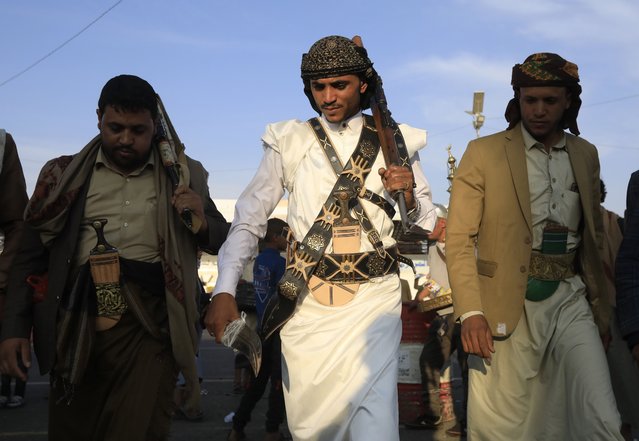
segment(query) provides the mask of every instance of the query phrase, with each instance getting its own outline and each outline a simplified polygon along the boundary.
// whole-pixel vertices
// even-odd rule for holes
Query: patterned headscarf
[[[511,83],[516,96],[509,102],[504,116],[509,124],[508,129],[514,127],[521,119],[519,103],[519,91],[521,87],[550,87],[559,86],[567,87],[571,95],[571,105],[565,112],[563,118],[563,129],[568,128],[572,134],[579,135],[577,116],[582,102],[579,96],[582,90],[580,85],[577,65],[553,53],[536,53],[527,57],[524,63],[515,65],[512,70],[512,78]]]
[[[194,365],[197,336],[195,325],[198,315],[194,296],[185,294],[197,292],[196,261],[193,232],[184,226],[171,204],[172,184],[163,167],[153,167],[154,183],[157,194],[157,214],[156,218],[164,278],[166,304],[173,355],[187,379],[187,388],[196,388],[197,384]],[[32,196],[25,211],[25,221],[40,234],[42,242],[49,247],[68,225],[71,208],[90,179],[98,152],[102,144],[101,135],[97,135],[78,154],[53,159],[45,164],[39,176]],[[90,318],[85,296],[71,296],[74,291],[67,291],[62,300],[68,302],[59,320],[60,343],[56,368],[57,375],[62,376],[65,384],[65,393],[73,393],[66,385],[78,384],[87,366],[90,347],[93,343],[93,322]],[[184,185],[188,186],[190,175],[183,147],[158,95],[157,104],[162,111],[178,148],[177,154]],[[144,314],[143,307],[132,308],[140,322],[151,335],[155,334]],[[161,156],[156,146],[152,151],[158,164]],[[132,305],[135,300],[129,295],[126,302]],[[86,290],[80,294],[88,295]]]
[[[358,46],[350,39],[340,36],[334,35],[320,39],[312,45],[308,52],[302,55],[301,70],[301,75],[304,85],[304,92],[308,98],[314,110],[321,113],[314,100],[310,88],[310,81],[315,79],[328,78],[351,74],[360,75],[369,85],[368,89],[372,89],[373,83],[369,80],[377,74],[372,68],[373,64],[368,57],[366,49]],[[369,106],[367,97],[372,90],[362,97],[361,106],[363,110]]]

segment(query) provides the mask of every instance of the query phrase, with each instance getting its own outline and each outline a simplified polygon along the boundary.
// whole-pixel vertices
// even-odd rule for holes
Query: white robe
[[[295,440],[337,441],[342,440],[398,440],[397,381],[397,352],[401,334],[401,291],[398,275],[389,275],[361,285],[354,301],[339,307],[323,306],[305,292],[300,297],[294,317],[282,328],[283,382],[289,428]],[[290,120],[269,125],[262,139],[265,147],[264,157],[256,175],[238,201],[231,231],[218,256],[219,276],[214,293],[223,292],[233,293],[243,267],[253,251],[259,237],[263,237],[268,218],[286,189],[289,193],[287,221],[297,240],[302,240],[312,225],[335,182],[336,177],[312,130],[304,121]],[[415,192],[421,207],[416,224],[431,231],[436,218],[428,183],[420,167],[417,151],[425,146],[426,136],[424,131],[400,125],[412,163],[417,186]],[[357,144],[363,124],[361,113],[341,124],[330,124],[322,117],[322,122],[342,163],[346,163]],[[392,237],[393,224],[383,210],[368,201],[362,201],[363,205],[386,247],[394,245]],[[384,189],[377,170],[385,164],[380,152],[365,183],[367,188],[394,203]],[[362,235],[360,251],[373,251],[373,245]]]

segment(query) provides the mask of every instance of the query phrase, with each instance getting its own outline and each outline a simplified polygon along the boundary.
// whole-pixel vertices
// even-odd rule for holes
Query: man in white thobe
[[[351,300],[340,305],[331,305],[305,288],[296,299],[295,312],[281,329],[283,364],[283,383],[289,428],[295,440],[337,441],[398,440],[397,379],[397,352],[401,334],[401,295],[400,282],[394,261],[391,271],[375,275],[365,274]],[[264,156],[256,174],[237,202],[233,224],[227,240],[218,257],[219,277],[205,321],[207,328],[219,341],[226,324],[239,317],[233,295],[243,267],[254,251],[259,238],[264,236],[267,220],[286,190],[289,194],[287,219],[293,238],[292,251],[299,250],[300,244],[317,221],[326,223],[328,217],[318,218],[337,180],[331,162],[346,164],[356,148],[368,149],[360,139],[370,120],[360,112],[366,108],[373,86],[371,72],[375,75],[365,50],[344,37],[330,36],[316,42],[302,60],[302,78],[311,106],[322,115],[313,122],[325,133],[335,152],[327,154],[311,124],[295,119],[268,125],[263,136]],[[412,168],[385,165],[381,153],[371,159],[370,171],[357,199],[363,208],[384,249],[391,255],[395,249],[392,220],[382,206],[395,203],[391,195],[401,190],[405,197],[410,223],[431,231],[436,217],[427,180],[421,170],[418,152],[426,143],[426,132],[404,125],[400,126]],[[373,257],[378,251],[363,227],[356,252],[363,257]],[[331,241],[324,250],[324,256],[339,258]],[[377,204],[362,196],[366,190],[378,196]],[[320,284],[333,288],[341,286],[321,279]]]

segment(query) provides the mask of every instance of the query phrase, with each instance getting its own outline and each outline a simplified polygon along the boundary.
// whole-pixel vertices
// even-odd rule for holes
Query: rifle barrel
[[[396,125],[391,117],[391,113],[388,109],[387,101],[384,93],[382,81],[380,76],[376,75],[374,87],[375,87],[374,97],[371,98],[370,105],[378,135],[386,166],[395,165],[399,165],[399,154],[394,135]],[[396,199],[400,213],[401,223],[404,230],[408,230],[409,225],[406,202],[404,193],[401,190],[394,193],[392,197]],[[356,34],[352,39],[356,46],[364,48],[362,38]],[[369,87],[374,85],[369,84]]]

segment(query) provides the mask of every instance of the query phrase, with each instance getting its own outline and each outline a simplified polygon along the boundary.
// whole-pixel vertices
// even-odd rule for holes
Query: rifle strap
[[[319,118],[315,117],[308,120],[308,124],[312,127],[318,141],[322,147],[337,177],[343,172],[344,168],[335,151],[331,141],[328,135],[319,121]],[[365,199],[376,205],[387,213],[390,219],[394,217],[396,212],[392,205],[383,197],[365,188],[364,184],[362,179],[360,186],[356,187],[358,194],[361,199]],[[398,150],[398,156],[402,166],[411,167],[410,160],[403,136],[397,124],[392,119],[392,124],[395,139]],[[376,134],[378,133],[373,119],[371,115],[362,114],[364,121],[363,130],[369,130]],[[347,168],[352,168],[354,153],[347,163]],[[379,141],[378,134],[372,142],[379,149]],[[365,148],[370,149],[371,145]]]
[[[412,169],[412,166],[410,162],[410,158],[407,149],[405,141],[397,123],[391,118],[391,126],[393,130],[393,133],[398,151],[398,157],[400,161],[400,165]],[[374,122],[371,116],[370,120]]]
[[[380,235],[371,223],[365,210],[358,199],[354,205],[354,213],[372,245],[374,246],[380,258],[384,259],[387,258],[386,251],[383,246]],[[308,121],[315,131],[316,136],[329,160],[335,172],[338,176],[345,172],[331,143],[328,135],[320,123],[318,118],[314,118]],[[391,220],[395,214],[394,208],[382,197],[365,188],[363,184],[366,178],[361,180],[362,186],[357,188],[359,197],[367,199],[384,210]],[[402,134],[394,120],[391,120],[396,144],[398,149],[398,155],[402,166],[411,167],[410,161],[404,139]],[[377,133],[372,116],[363,114],[364,120],[363,131],[368,130]],[[398,253],[394,259],[411,267],[415,274],[416,270],[412,260]],[[353,168],[353,159],[355,156],[355,152],[348,162],[346,172]],[[377,141],[379,144],[379,137]]]
[[[337,177],[344,172],[344,168],[336,152],[328,135],[321,124],[318,117],[307,120],[313,130],[315,135]],[[360,180],[356,188],[358,195],[363,198],[368,200],[383,209],[392,220],[395,214],[395,210],[392,205],[381,196],[365,188],[363,180]],[[377,155],[379,148],[379,142],[376,136],[374,140],[366,139],[363,148],[363,152],[368,152],[375,147]],[[376,133],[373,118],[367,115],[363,115],[364,120],[363,131],[368,130]],[[353,168],[353,163],[354,153],[347,163],[347,169]],[[374,158],[370,165],[374,162]]]
[[[379,144],[376,134],[365,125],[362,130],[359,141],[344,170],[329,139],[318,120],[315,118],[308,121],[315,134],[319,129],[326,136],[318,136],[319,144],[326,153],[330,164],[337,163],[340,171],[335,184],[322,207],[313,224],[304,238],[290,253],[291,261],[287,263],[286,270],[278,285],[280,294],[290,300],[295,300],[306,286],[309,279],[322,256],[332,237],[333,222],[339,218],[340,212],[339,203],[334,195],[339,191],[352,191],[358,193],[371,169],[379,151]]]
[[[380,257],[384,258],[385,254],[380,235],[372,224],[366,212],[359,199],[366,199],[373,203],[386,212],[390,219],[394,218],[395,210],[389,202],[381,196],[365,188],[365,177],[359,177],[362,159],[357,157],[355,151],[344,168],[336,152],[328,135],[317,117],[309,120],[308,124],[313,128],[315,136],[322,147],[337,177],[344,173],[348,173],[359,179],[355,188],[359,197],[356,201],[353,208],[354,213],[370,242],[374,246]],[[364,142],[363,152],[375,146],[375,157],[379,149],[379,138],[373,117],[363,113],[364,121],[360,143]],[[402,166],[411,167],[410,161],[403,136],[394,120],[391,121],[395,139],[398,150],[398,156]],[[362,137],[365,132],[375,133],[376,135],[372,145],[365,145],[371,141]]]

